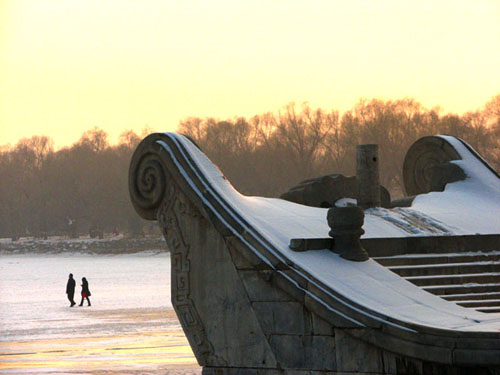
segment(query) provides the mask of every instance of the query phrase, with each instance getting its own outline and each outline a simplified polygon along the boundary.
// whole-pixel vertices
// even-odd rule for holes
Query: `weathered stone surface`
[[[352,337],[343,330],[339,329],[335,329],[336,360],[338,371],[353,372],[359,372],[363,373],[367,372],[378,373],[384,373],[382,351],[374,346],[371,346],[360,340]]]
[[[406,373],[407,372],[403,371],[398,372],[397,368],[396,357],[393,353],[383,350],[382,352],[382,356],[383,366],[385,373],[390,374]]]
[[[265,369],[243,368],[239,368],[221,367],[217,368],[209,367],[204,367],[202,371],[202,375],[337,375],[342,374],[347,375],[347,373],[341,373],[334,371],[312,371],[308,370],[286,369]],[[353,372],[348,374],[353,375]],[[370,374],[363,374],[366,375],[372,375]]]
[[[210,222],[198,214],[195,208],[191,207],[180,192],[175,192],[169,205],[162,210],[163,216],[159,219],[165,227],[172,255],[172,302],[192,347],[200,363],[213,366],[228,364],[239,367],[276,367],[276,362],[266,339],[262,332],[247,295],[234,267],[223,238],[214,230]],[[190,228],[189,237],[185,236],[180,228]]]
[[[446,184],[463,180],[467,177],[462,168],[455,164],[448,162],[445,163],[440,163],[433,166],[430,171],[430,178],[428,187],[429,191],[444,191]]]
[[[240,270],[239,274],[245,286],[249,297],[252,302],[264,302],[295,301],[290,295],[273,286],[271,279],[273,277],[274,271],[266,271]]]
[[[262,260],[258,259],[254,254],[253,258],[249,257],[245,257],[242,252],[237,243],[239,240],[234,237],[226,237],[225,239],[233,264],[237,270],[254,270],[256,266],[262,264]]]
[[[282,370],[274,369],[250,368],[217,367],[204,367],[202,371],[202,375],[284,375],[284,372]]]
[[[334,334],[334,326],[333,326],[329,323],[317,315],[318,314],[308,312],[311,320],[312,331],[311,334],[314,335],[320,335],[333,336]]]
[[[336,201],[342,198],[350,198],[357,199],[357,176],[344,176],[341,174],[332,174],[316,178],[303,181],[298,185],[292,188],[287,192],[283,193],[280,198],[293,202],[310,206],[328,208],[333,206]],[[390,194],[386,188],[380,185],[380,199],[382,207],[389,207],[391,200]]]
[[[389,207],[391,208],[402,207],[411,207],[412,204],[415,198],[414,196],[410,197],[405,197],[394,200],[392,200]]]
[[[438,185],[439,182],[446,184],[441,178],[431,171],[436,165],[446,163],[452,160],[457,160],[462,159],[457,152],[445,139],[436,136],[422,137],[412,145],[406,154],[403,166],[403,178],[406,191],[409,196],[430,192],[431,185]],[[436,171],[439,173],[439,167]]]
[[[357,202],[358,206],[364,209],[375,207],[380,207],[381,203],[381,198],[379,176],[379,169],[378,144],[366,144],[364,145],[358,145],[356,149],[357,171]]]
[[[304,301],[305,293],[305,288],[300,289],[294,284],[286,277],[284,276],[285,272],[283,271],[279,271],[273,273],[271,280],[272,284],[289,295],[295,300],[301,302],[299,301]]]
[[[359,207],[333,207],[328,210],[327,218],[328,224],[331,229],[329,233],[334,239],[334,244],[333,251],[339,254],[343,258],[354,261],[365,261],[369,259],[368,254],[361,245],[360,240],[360,236],[365,232],[362,228],[364,221],[364,211]]]
[[[251,304],[256,313],[262,328],[266,335],[275,334],[302,335],[311,330],[308,326],[309,321],[306,318],[303,305],[297,302],[255,302]]]
[[[498,350],[489,350],[485,349],[481,350],[473,350],[457,349],[453,351],[453,360],[454,364],[461,365],[467,365],[473,363],[481,358],[484,358],[483,361],[487,361],[499,364],[496,370],[500,371],[500,354]]]
[[[475,251],[479,250],[485,252],[494,251],[500,248],[500,235],[496,234],[490,235],[437,236],[415,237],[391,238],[379,238],[361,239],[361,244],[367,251],[371,257],[389,256],[405,254],[449,253]]]
[[[336,371],[335,338],[331,336],[307,336],[285,335],[272,335],[270,339],[270,343],[274,351],[277,360],[281,368]]]
[[[383,334],[380,330],[364,328],[366,329],[353,329],[348,331],[350,336],[364,342],[370,342],[370,347],[377,348],[391,352],[396,352],[400,357],[420,358],[422,361],[440,363],[446,365],[453,365],[453,349],[447,342],[442,343],[438,341],[439,337],[435,337],[436,344],[448,344],[447,346],[443,346],[433,345],[433,342],[426,342],[425,344],[408,340],[403,333],[400,337]],[[417,338],[419,334],[409,333]]]
[[[276,272],[276,276],[281,275],[286,278],[293,281],[296,285],[295,289],[297,289],[297,287],[301,289],[307,289],[308,281],[302,276],[302,272],[291,269],[285,269],[287,270],[283,270]],[[273,275],[273,279],[275,277],[274,273]]]
[[[312,297],[306,294],[304,298],[304,303],[305,307],[311,311],[314,311],[321,318],[335,327],[345,328],[349,328],[360,327],[354,321],[346,318],[339,312],[334,311],[331,309],[327,308],[324,304],[320,303],[317,299]]]

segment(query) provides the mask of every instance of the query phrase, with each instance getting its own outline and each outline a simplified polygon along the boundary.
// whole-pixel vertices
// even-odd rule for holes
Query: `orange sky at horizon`
[[[128,0],[0,0],[0,144],[14,144],[21,138],[36,135],[50,135],[58,148],[72,144],[86,131],[96,126],[106,131],[113,143],[124,130],[131,129],[139,133],[147,126],[154,131],[174,131],[181,119],[192,116],[224,119],[278,111],[289,102],[310,102],[310,106],[347,111],[362,98],[399,99],[406,97],[414,98],[428,108],[440,106],[444,111],[461,114],[478,109],[500,92],[500,34],[500,2],[493,0],[469,2],[423,0],[418,2],[357,0],[348,1],[320,0],[307,2],[289,0],[236,2],[227,0],[196,1]]]

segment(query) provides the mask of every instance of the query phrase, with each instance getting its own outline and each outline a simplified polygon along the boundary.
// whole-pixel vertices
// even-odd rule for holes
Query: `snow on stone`
[[[455,137],[441,136],[453,145],[462,158],[462,160],[451,161],[460,166],[468,177],[465,180],[447,184],[444,192],[433,192],[417,196],[411,209],[423,212],[436,220],[446,223],[454,229],[452,234],[500,234],[500,180],[459,141]]]
[[[279,199],[244,196],[235,190],[214,164],[196,147],[185,138],[174,134],[168,134],[174,141],[180,143],[188,150],[189,156],[196,164],[209,182],[207,188],[215,190],[221,197],[223,204],[240,214],[257,231],[267,238],[280,252],[286,258],[340,294],[368,309],[405,322],[448,329],[497,331],[500,327],[500,314],[485,314],[461,307],[424,291],[379,264],[372,259],[364,262],[350,262],[327,250],[313,251],[297,253],[289,249],[288,245],[291,238],[328,238],[329,228],[326,221],[327,209],[308,207]],[[447,138],[455,147],[464,160],[456,161],[469,177],[465,180],[448,184],[444,192],[426,194],[416,198],[413,207],[388,210],[379,208],[366,211],[364,230],[364,238],[487,233],[500,233],[500,186],[498,178],[480,162],[458,141],[453,138]],[[160,142],[167,149],[167,144]]]

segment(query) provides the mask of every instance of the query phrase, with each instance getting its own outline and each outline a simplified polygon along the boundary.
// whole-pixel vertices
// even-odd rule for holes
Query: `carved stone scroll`
[[[403,168],[403,174],[405,189],[408,195],[412,196],[438,190],[442,191],[447,182],[451,182],[459,180],[465,177],[462,170],[457,166],[448,162],[461,159],[460,155],[445,139],[435,136],[428,136],[420,139],[413,144],[408,151],[405,158]],[[441,181],[443,176],[447,177],[444,183]]]
[[[129,191],[132,204],[139,215],[143,218],[149,220],[157,220],[157,212],[164,198],[167,186],[169,183],[166,172],[159,156],[161,146],[156,141],[162,136],[158,134],[151,134],[142,141],[137,148],[132,158],[129,169]]]

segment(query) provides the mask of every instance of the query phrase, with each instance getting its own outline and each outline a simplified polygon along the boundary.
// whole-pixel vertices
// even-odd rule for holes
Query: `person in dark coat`
[[[74,274],[70,273],[66,288],[66,292],[68,299],[69,300],[71,304],[70,307],[72,307],[76,304],[74,301],[74,295],[76,283],[74,279],[73,280],[73,275]]]
[[[88,283],[85,277],[83,277],[81,286],[82,286],[81,296],[82,296],[80,305],[78,306],[82,306],[84,301],[84,299],[86,299],[88,303],[88,306],[92,306],[91,305],[89,298],[91,295],[89,288]]]

